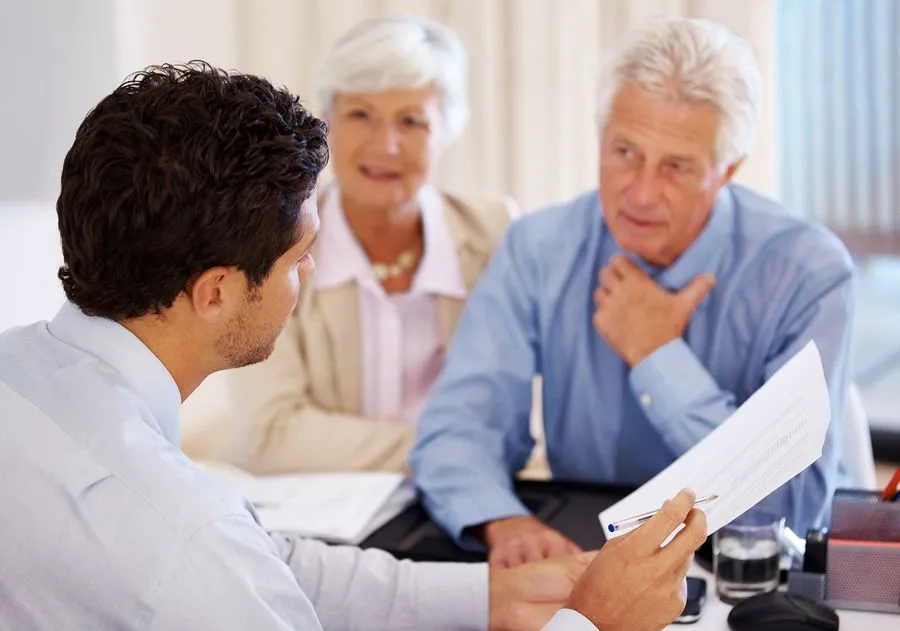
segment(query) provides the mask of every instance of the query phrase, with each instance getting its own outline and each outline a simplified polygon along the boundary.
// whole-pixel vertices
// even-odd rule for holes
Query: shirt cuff
[[[671,419],[683,413],[698,402],[713,398],[719,393],[719,386],[688,345],[682,338],[677,338],[660,347],[632,368],[629,377],[630,388],[648,419],[655,427],[667,444],[677,447],[683,452],[695,443],[689,436],[682,440],[676,434],[679,424],[671,423]]]
[[[597,627],[585,617],[581,614],[571,609],[560,609],[554,616],[540,631],[598,631]]]
[[[452,629],[456,631],[487,631],[489,616],[489,578],[488,565],[482,564],[416,563],[416,595],[417,629]]]

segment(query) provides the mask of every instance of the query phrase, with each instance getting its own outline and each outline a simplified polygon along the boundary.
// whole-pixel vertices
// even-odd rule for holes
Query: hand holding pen
[[[613,533],[631,529],[639,526],[649,520],[661,510],[658,509],[619,521],[610,523],[608,526],[609,533]],[[718,499],[718,495],[710,495],[698,498],[694,502],[694,508],[702,505],[710,503]],[[900,468],[897,473],[900,474]]]

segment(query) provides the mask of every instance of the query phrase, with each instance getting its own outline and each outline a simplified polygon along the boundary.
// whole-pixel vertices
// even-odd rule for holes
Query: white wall
[[[81,3],[56,0],[4,0],[0,5],[0,138],[0,201],[23,200],[54,201],[57,194],[60,166],[79,122],[100,97],[116,85],[118,74],[114,61],[115,53],[113,0],[87,0]]]
[[[760,61],[768,103],[754,152],[737,178],[765,193],[776,193],[775,85],[776,0],[232,0],[238,15],[239,57],[243,70],[265,74],[299,92],[307,101],[316,105],[314,73],[318,59],[343,32],[362,19],[384,11],[404,11],[439,20],[456,30],[469,52],[472,117],[469,128],[443,159],[439,176],[440,182],[452,188],[513,195],[526,210],[564,199],[597,184],[596,129],[594,125],[595,79],[601,61],[626,30],[652,17],[673,14],[709,18],[725,24],[750,42]]]
[[[86,112],[118,83],[120,77],[115,61],[114,1],[4,0],[0,5],[0,151],[0,321],[0,329],[52,316],[64,297],[55,273],[61,260],[54,207],[63,157],[70,145],[76,129]]]
[[[56,279],[57,270],[62,260],[56,224],[56,216],[52,207],[42,203],[18,201],[14,203],[0,203],[0,297],[0,331],[14,326],[52,317],[64,300],[64,295],[60,284]]]
[[[118,74],[124,77],[146,66],[165,62],[180,63],[200,58],[218,67],[243,70],[240,55],[242,47],[237,9],[238,0],[113,0],[113,16],[116,46],[115,60]]]

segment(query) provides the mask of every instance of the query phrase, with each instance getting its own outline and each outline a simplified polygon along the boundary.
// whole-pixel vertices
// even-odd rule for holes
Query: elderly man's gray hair
[[[326,112],[331,108],[334,96],[342,92],[363,93],[399,89],[418,89],[432,84],[436,87],[441,99],[443,140],[447,145],[457,138],[466,125],[469,115],[467,99],[467,55],[459,38],[447,27],[434,21],[403,14],[391,14],[367,20],[355,26],[338,41],[326,57],[319,71],[319,95]]]
[[[704,102],[712,104],[721,114],[715,150],[718,168],[723,169],[747,155],[751,149],[762,106],[762,81],[757,63],[749,44],[724,27],[708,20],[669,17],[653,20],[627,36],[601,78],[597,117],[601,128],[605,125],[611,103],[621,86],[629,84],[663,98],[688,102]]]

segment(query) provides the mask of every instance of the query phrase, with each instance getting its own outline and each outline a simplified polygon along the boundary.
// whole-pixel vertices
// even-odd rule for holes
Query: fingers
[[[676,601],[675,614],[677,617],[683,611],[687,602],[688,590],[686,577],[683,577],[678,581],[674,597]]]
[[[528,541],[528,544],[523,546],[521,557],[525,563],[541,561],[554,555],[555,548],[547,542],[541,539]]]
[[[620,274],[608,266],[601,270],[598,276],[600,284],[593,292],[594,303],[598,308],[602,307],[605,301],[611,294],[612,289],[620,283],[622,279]]]
[[[617,286],[627,279],[628,275],[632,274],[634,269],[641,271],[631,261],[620,255],[616,254],[611,258],[610,263],[599,272],[598,277],[600,285],[600,289],[604,289],[608,292],[615,289]]]
[[[512,568],[525,563],[540,561],[548,557],[540,541],[526,540],[517,540],[517,541],[491,549],[489,556],[489,564],[502,568]]]
[[[536,562],[551,558],[576,555],[582,552],[580,547],[555,531],[548,531],[540,536],[520,539],[505,545],[492,548],[489,554],[489,563],[497,567],[509,568],[526,563]]]
[[[661,509],[637,530],[632,538],[642,554],[651,554],[658,550],[664,541],[685,521],[692,509],[696,497],[693,491],[689,489],[684,489],[673,499],[665,501]]]
[[[500,568],[507,568],[514,567],[522,563],[519,548],[518,542],[501,545],[492,546],[489,550],[488,561],[490,565]]]
[[[561,536],[547,546],[546,551],[546,558],[551,558],[559,556],[566,556],[579,554],[582,550],[579,546],[567,538]]]
[[[570,589],[581,577],[594,561],[598,554],[597,550],[586,552],[579,552],[575,554],[564,556],[559,556],[543,561],[546,563],[551,563],[564,570],[566,576],[570,583],[566,592],[566,597],[568,597]]]
[[[599,551],[597,550],[587,551],[578,553],[572,557],[571,556],[572,560],[584,566],[590,565],[596,557]]]
[[[615,273],[619,275],[625,280],[633,278],[646,276],[639,266],[628,258],[620,254],[614,254],[611,258],[609,267],[613,269]]]
[[[669,558],[673,566],[679,565],[684,558],[693,557],[694,552],[703,544],[707,537],[707,522],[705,513],[698,509],[691,509],[685,520],[685,526],[666,546],[661,554]]]
[[[507,559],[508,567],[514,567],[529,562],[541,560],[544,557],[526,542],[520,542],[511,546]]]
[[[610,289],[604,286],[601,286],[594,290],[593,295],[594,303],[598,308],[602,307],[605,301],[609,298],[610,294]]]
[[[542,542],[541,550],[543,554],[542,559],[574,555],[580,553],[581,549],[578,545],[559,533],[552,531],[548,531],[542,538]]]
[[[489,564],[499,568],[510,568],[521,564],[522,561],[517,547],[506,546],[492,549],[489,554]]]
[[[611,266],[607,266],[602,269],[599,274],[599,278],[601,285],[609,289],[613,288],[620,283],[621,283],[624,278],[622,274],[618,270]]]
[[[675,576],[684,579],[690,570],[693,566],[694,560],[694,555],[695,554],[691,553],[683,560],[681,564],[675,568]]]
[[[716,279],[712,274],[704,273],[692,279],[677,295],[679,301],[687,312],[691,314],[696,310],[716,284]]]

